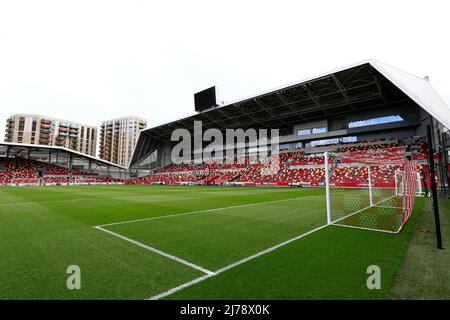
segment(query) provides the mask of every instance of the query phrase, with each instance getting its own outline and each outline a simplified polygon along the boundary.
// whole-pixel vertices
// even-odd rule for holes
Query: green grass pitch
[[[290,240],[326,224],[325,195],[323,189],[144,186],[109,186],[0,188],[0,299],[147,299],[204,276],[209,271],[205,280],[163,297],[167,299],[352,299],[375,299],[386,298],[406,250],[416,214],[400,234],[396,235],[329,226],[295,241]],[[378,264],[382,270],[382,290],[368,290],[366,286],[367,266]],[[66,285],[68,265],[78,265],[81,270],[81,290],[68,290]],[[416,209],[420,209],[423,200],[418,199]],[[259,255],[270,247],[276,250]]]

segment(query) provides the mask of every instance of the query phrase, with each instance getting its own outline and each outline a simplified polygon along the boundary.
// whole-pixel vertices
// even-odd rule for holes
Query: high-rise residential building
[[[132,154],[134,148],[137,142],[138,136],[140,131],[146,128],[147,124],[147,120],[139,117],[129,116],[102,122],[100,129],[100,158],[123,166],[127,166]]]
[[[63,147],[93,156],[96,154],[97,127],[72,121],[63,120],[41,115],[33,114],[15,114],[7,119],[5,134],[5,142],[57,146]]]

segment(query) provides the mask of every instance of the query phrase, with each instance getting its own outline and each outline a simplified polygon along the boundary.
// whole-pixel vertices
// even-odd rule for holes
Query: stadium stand
[[[35,160],[15,157],[16,158],[0,158],[0,168],[3,168],[0,172],[0,184],[23,185],[45,185],[49,184],[92,183],[108,183],[120,181],[119,180],[106,177],[99,177],[97,173],[84,172],[75,168],[69,169],[62,166],[47,163]],[[39,176],[39,171],[42,171],[42,176]]]
[[[305,154],[305,150],[287,150],[279,153],[279,168],[277,172],[264,173],[264,163],[250,164],[253,154],[247,155],[245,159],[240,162],[236,161],[232,164],[219,165],[217,162],[199,165],[189,164],[172,164],[147,176],[136,179],[127,180],[126,183],[135,184],[184,184],[217,185],[227,184],[234,185],[272,185],[285,186],[299,183],[305,186],[323,186],[325,177],[324,162],[324,157],[318,153]],[[344,146],[333,144],[327,147],[338,152],[352,153],[357,158],[364,158],[369,151],[384,150],[386,160],[392,160],[399,148],[404,148],[396,142],[385,141],[385,139],[372,139],[359,142],[348,143]],[[355,166],[351,161],[347,161],[336,169],[331,178],[332,182],[342,186],[357,186],[359,181],[367,181],[368,171],[367,166]],[[392,166],[379,165],[371,167],[373,182],[375,186],[386,187],[394,187],[392,183],[396,168]],[[418,155],[425,154],[427,145],[422,141],[417,141]],[[418,173],[426,169],[426,165],[420,164],[417,168]]]
[[[324,164],[324,157],[313,148],[306,154],[305,149],[295,150],[286,150],[279,153],[279,166],[276,172],[266,172],[261,169],[265,166],[264,162],[251,163],[256,159],[257,154],[245,155],[244,158],[236,159],[230,163],[220,164],[218,160],[198,165],[192,164],[172,164],[143,177],[127,179],[116,179],[100,176],[96,173],[83,172],[75,168],[69,169],[62,166],[24,158],[0,158],[0,184],[21,185],[83,184],[106,183],[119,182],[129,184],[162,184],[173,185],[186,184],[209,185],[270,185],[285,186],[289,185],[316,186],[323,186],[325,177]],[[388,160],[393,156],[398,148],[404,148],[397,142],[387,141],[383,139],[373,139],[357,142],[338,144],[331,144],[325,148],[342,153],[350,153],[357,157],[364,158],[368,151],[384,150]],[[366,181],[368,173],[367,167],[355,166],[349,161],[336,169],[331,176],[331,181],[338,185],[351,187],[358,185],[358,181]],[[372,178],[375,186],[391,186],[395,172],[395,167],[379,165],[380,166],[372,166]],[[418,161],[417,173],[428,172],[426,161],[426,143],[420,139],[414,141],[417,152],[415,157]],[[39,168],[43,173],[41,178],[38,173]],[[319,148],[323,152],[323,145]],[[428,178],[425,183],[430,183]]]

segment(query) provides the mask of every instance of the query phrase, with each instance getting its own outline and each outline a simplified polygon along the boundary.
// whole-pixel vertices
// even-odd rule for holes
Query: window
[[[311,147],[314,147],[323,145],[338,144],[339,142],[339,138],[334,138],[330,139],[325,139],[321,140],[311,141]]]
[[[309,129],[300,129],[302,130],[298,130],[297,133],[298,136],[307,135],[311,134],[311,130]]]
[[[401,116],[397,115],[391,115],[393,116],[388,116],[380,117],[369,119],[350,122],[348,124],[348,128],[354,128],[368,126],[381,124],[397,122],[405,120]]]
[[[299,142],[295,143],[290,143],[280,144],[279,146],[279,150],[286,150],[299,149],[303,148],[303,144],[302,142]]]
[[[348,137],[344,137],[342,140],[342,142],[347,143],[353,142],[357,142],[357,137],[355,136],[350,136]]]
[[[322,127],[318,127],[312,128],[312,133],[315,134],[327,132],[327,128],[324,126]]]

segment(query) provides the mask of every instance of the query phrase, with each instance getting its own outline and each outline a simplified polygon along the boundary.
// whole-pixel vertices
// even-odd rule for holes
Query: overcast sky
[[[429,75],[432,85],[450,105],[450,1],[317,1],[246,1],[242,0],[204,1],[119,1],[73,0],[42,1],[0,0],[0,133],[3,140],[6,118],[15,113],[35,113],[97,125],[103,120],[126,115],[135,115],[147,118],[151,127],[194,113],[193,93],[213,85],[217,85],[220,100],[231,101],[341,66],[371,57],[420,76]]]

